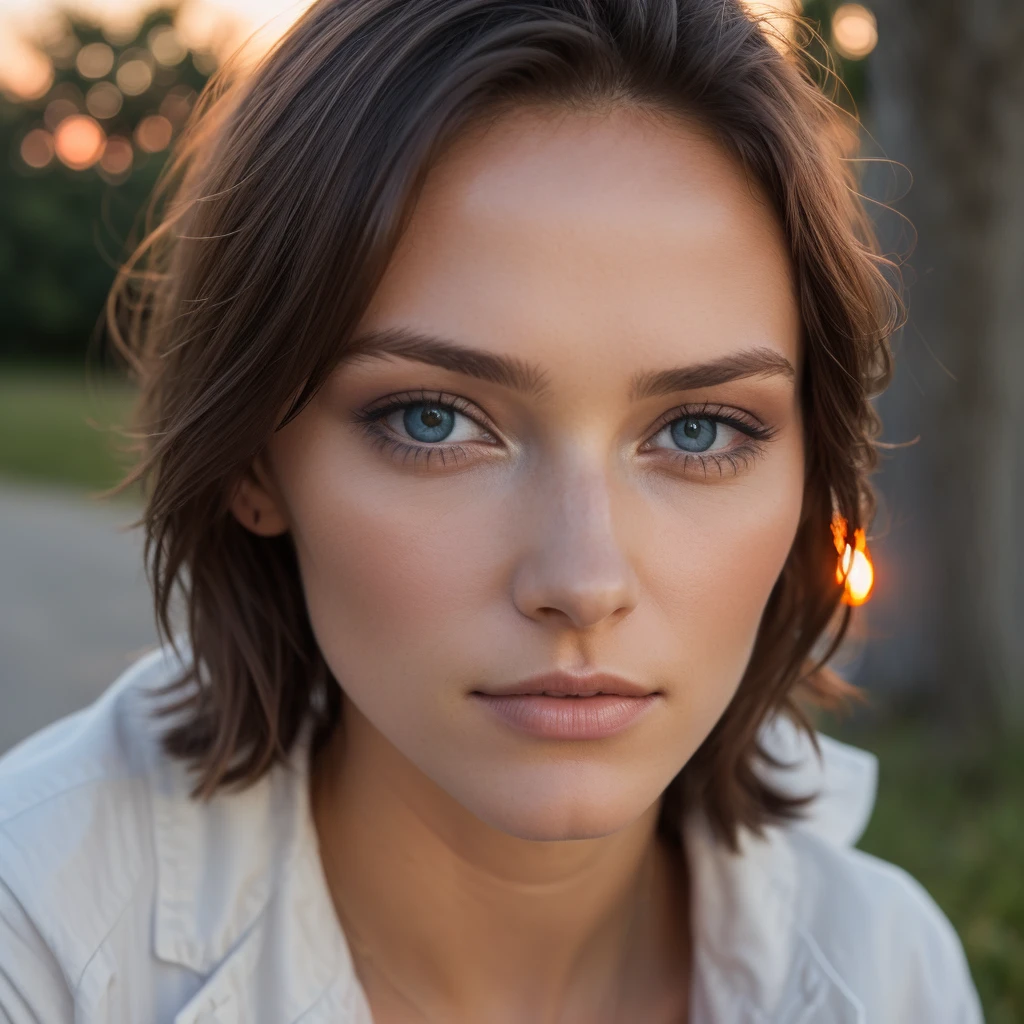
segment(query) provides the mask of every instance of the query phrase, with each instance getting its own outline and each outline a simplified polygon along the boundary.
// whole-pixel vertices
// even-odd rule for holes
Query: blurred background
[[[869,695],[866,705],[847,718],[822,717],[821,729],[876,752],[881,760],[879,801],[861,847],[904,866],[932,892],[960,932],[991,1024],[1024,1021],[1024,545],[1020,539],[1024,494],[1024,7],[1020,0],[878,0],[874,6],[807,0],[799,10],[821,33],[808,55],[839,78],[818,73],[825,89],[850,112],[849,148],[886,252],[902,264],[910,319],[894,341],[897,371],[893,385],[878,401],[887,445],[876,480],[882,500],[862,556],[873,566],[874,584],[836,667]],[[50,721],[88,703],[155,638],[137,533],[126,528],[139,510],[133,495],[100,503],[93,494],[117,481],[126,463],[114,426],[127,423],[133,391],[103,352],[101,318],[104,298],[146,198],[197,96],[218,64],[237,51],[243,63],[263,53],[307,5],[267,0],[190,0],[157,8],[136,0],[81,0],[73,9],[35,0],[0,1],[0,752]]]

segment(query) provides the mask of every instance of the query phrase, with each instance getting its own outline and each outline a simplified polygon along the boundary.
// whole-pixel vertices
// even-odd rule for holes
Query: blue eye
[[[460,397],[422,390],[393,395],[383,406],[356,411],[355,419],[362,424],[373,443],[402,463],[424,468],[438,460],[447,469],[506,451],[498,433],[488,427],[486,417],[479,409]],[[729,466],[733,475],[766,450],[765,444],[775,435],[775,428],[753,423],[723,407],[703,405],[697,410],[676,409],[665,415],[657,434],[641,448],[644,453],[659,447],[663,458],[676,463],[687,473],[702,467],[706,481],[709,467],[717,469],[720,477]]]
[[[454,428],[455,418],[453,410],[439,404],[418,402],[407,406],[403,418],[403,425],[413,439],[425,443],[441,441],[448,437]]]
[[[718,425],[716,421],[707,417],[687,416],[674,422],[670,427],[670,432],[673,440],[684,451],[695,453],[701,453],[709,450],[716,440],[718,432]]]

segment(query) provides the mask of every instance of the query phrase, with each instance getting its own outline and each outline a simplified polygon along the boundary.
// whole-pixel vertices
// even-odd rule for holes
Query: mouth
[[[565,671],[556,671],[533,676],[517,682],[474,691],[478,695],[499,697],[518,696],[545,696],[557,698],[583,699],[606,696],[627,697],[647,697],[661,692],[652,688],[611,673],[596,673],[578,674]]]
[[[589,674],[584,676],[561,672],[535,676],[521,682],[486,690],[473,691],[471,695],[507,726],[516,731],[548,739],[567,740],[598,740],[618,734],[640,719],[660,702],[661,692],[623,678],[607,674]]]
[[[541,695],[559,698],[572,699],[577,699],[604,695],[606,691],[593,691],[578,693],[569,693],[558,691],[546,691],[541,691]],[[518,694],[508,694],[512,696],[519,695],[531,695],[524,693]]]

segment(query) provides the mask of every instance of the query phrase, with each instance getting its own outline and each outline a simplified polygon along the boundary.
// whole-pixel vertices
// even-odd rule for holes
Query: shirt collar
[[[174,1024],[279,1024],[303,1019],[304,1023],[370,1024],[369,1011],[333,908],[322,866],[309,796],[309,754],[313,723],[305,723],[286,761],[244,790],[220,790],[205,803],[187,798],[194,781],[183,761],[165,756],[155,743],[149,747],[152,824],[157,869],[154,917],[154,951],[157,958],[207,976],[205,983],[174,1018]],[[130,673],[141,690],[149,690],[178,675],[191,652],[179,636],[180,656],[164,647],[141,659]],[[176,717],[160,719],[162,732]],[[148,711],[152,712],[151,696],[143,695]],[[324,1016],[306,1016],[315,1006]]]
[[[803,830],[835,846],[853,845],[863,832],[874,804],[878,764],[874,755],[816,733],[822,756],[818,758],[810,738],[787,717],[779,716],[762,727],[759,736],[762,748],[789,767],[760,766],[758,774],[788,796],[818,794],[801,819],[782,827],[768,827],[761,838],[745,828],[740,831],[738,854],[729,853],[715,838],[705,817],[694,812],[684,824],[683,833],[691,884],[691,911],[695,940],[693,1001],[696,1020],[797,1023],[811,1019],[815,1007],[827,1003],[830,1023],[863,1024],[863,1009],[844,984],[841,972],[826,957],[799,915],[800,866],[788,830]]]
[[[187,799],[190,782],[183,762],[153,754],[153,824],[157,866],[155,951],[158,958],[211,976],[175,1018],[175,1024],[298,1024],[371,1024],[370,1012],[329,897],[311,812],[308,782],[310,727],[305,726],[287,762],[246,790],[219,793],[204,804]],[[832,994],[835,1024],[854,1024],[861,1018],[834,965],[828,962],[796,917],[798,866],[784,829],[769,828],[762,839],[742,829],[740,854],[730,855],[715,839],[705,818],[694,812],[683,825],[690,881],[695,942],[694,1002],[696,1019],[795,1023],[801,1018],[796,1011]],[[788,827],[804,829],[836,845],[853,845],[862,833],[874,802],[878,766],[873,755],[820,735],[821,760],[803,733],[781,716],[761,728],[763,747],[793,768],[764,768],[761,775],[789,794],[819,793],[805,819]],[[139,662],[141,673],[162,682],[182,663],[164,648]],[[251,843],[253,832],[272,841]]]

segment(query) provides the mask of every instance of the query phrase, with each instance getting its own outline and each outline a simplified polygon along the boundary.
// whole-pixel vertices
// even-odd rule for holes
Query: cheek
[[[803,479],[802,452],[797,448],[729,488],[707,489],[681,510],[677,507],[659,510],[660,528],[651,533],[659,539],[649,550],[650,587],[664,618],[654,627],[672,637],[689,694],[722,711],[746,669],[764,609],[791,547],[801,515]]]
[[[444,640],[480,607],[479,596],[488,576],[488,515],[477,493],[458,493],[463,484],[412,486],[398,475],[378,469],[364,473],[357,463],[334,469],[330,460],[317,457],[315,445],[304,446],[301,457],[280,459],[285,471],[281,475],[298,556],[309,616],[318,643],[332,671],[354,698],[362,691],[381,694],[407,688],[409,679],[422,679],[425,664],[432,664],[432,675],[446,670],[437,660],[443,657]],[[424,686],[408,688],[427,697]]]
[[[476,668],[496,673],[495,652],[526,637],[506,584],[521,525],[508,519],[509,503],[471,474],[442,480],[415,480],[357,459],[338,459],[336,439],[309,429],[288,440],[275,461],[288,506],[312,628],[328,665],[353,699],[371,713],[395,715],[402,706],[422,715],[433,700],[447,700],[452,682],[464,683]],[[763,610],[790,548],[800,516],[803,475],[802,448],[779,442],[771,457],[737,479],[706,487],[670,482],[654,491],[637,490],[619,534],[640,579],[640,602],[616,634],[616,643],[607,650],[609,664],[624,657],[623,667],[671,681],[695,728],[707,729],[726,707],[747,665]]]

